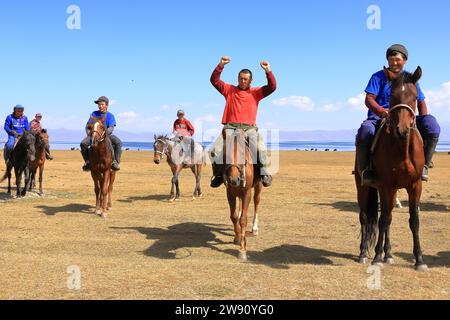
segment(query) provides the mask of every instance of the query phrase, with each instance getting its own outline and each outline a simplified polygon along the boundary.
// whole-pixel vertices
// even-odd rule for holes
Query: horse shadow
[[[436,256],[430,255],[423,255],[423,258],[425,262],[428,266],[437,267],[450,267],[450,251],[440,251],[442,252],[438,252]],[[415,258],[413,254],[411,253],[397,253],[394,255],[398,256],[403,259],[410,263],[414,264],[415,262]]]
[[[215,245],[227,243],[217,238],[216,233],[232,237],[228,228],[223,228],[223,225],[188,222],[170,226],[166,229],[162,228],[128,227],[111,227],[112,229],[121,230],[134,230],[144,235],[151,240],[157,241],[147,249],[143,251],[144,255],[161,259],[179,259],[180,250],[184,257],[191,255],[191,248],[208,248],[217,251]]]
[[[131,203],[135,201],[152,201],[150,200],[159,201],[164,201],[169,199],[169,196],[167,195],[150,195],[146,196],[132,196],[125,199],[121,199],[117,200],[118,202],[127,203]]]
[[[94,207],[90,205],[82,204],[68,204],[70,205],[66,205],[57,207],[52,207],[44,205],[37,206],[37,208],[43,210],[45,214],[49,216],[53,216],[59,213],[79,213],[92,214],[93,212]]]
[[[121,230],[134,230],[144,235],[149,239],[157,241],[147,249],[143,251],[144,255],[161,259],[180,259],[189,257],[192,253],[192,248],[207,248],[217,252],[235,257],[237,261],[238,249],[220,249],[218,245],[229,245],[233,243],[234,232],[229,228],[222,225],[212,224],[194,223],[191,222],[178,224],[171,226],[166,229],[158,228],[130,227],[111,227],[112,229]],[[279,269],[288,269],[290,264],[331,265],[336,265],[331,258],[341,258],[349,260],[356,261],[357,257],[353,255],[340,253],[298,245],[283,245],[260,251],[248,251],[249,258],[248,263],[261,264]],[[229,242],[217,238],[217,233],[229,237]]]
[[[359,213],[359,207],[357,201],[337,201],[339,202],[327,203],[319,203],[314,205],[321,206],[326,206],[331,207],[342,212]],[[423,211],[449,212],[450,212],[450,208],[443,204],[428,202],[420,202],[420,210]],[[406,198],[401,201],[404,208],[408,208],[408,202]]]
[[[359,213],[359,209],[358,204],[356,201],[336,201],[338,202],[328,203],[314,203],[314,205],[319,206],[324,206],[331,207],[341,212]]]
[[[277,269],[289,269],[289,265],[341,265],[334,262],[331,258],[340,258],[353,261],[357,261],[357,256],[350,254],[339,253],[322,249],[313,248],[300,245],[294,245],[285,244],[275,247],[269,248],[259,252],[257,251],[248,251],[248,261],[249,263],[265,265]],[[228,249],[223,251],[223,252],[232,256],[238,257],[238,249]]]

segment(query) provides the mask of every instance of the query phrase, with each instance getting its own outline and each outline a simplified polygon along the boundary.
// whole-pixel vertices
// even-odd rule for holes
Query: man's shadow
[[[128,227],[111,227],[112,229],[121,230],[134,230],[145,235],[148,239],[157,241],[142,253],[145,255],[162,259],[175,259],[180,258],[180,249],[183,249],[181,254],[184,257],[191,254],[190,248],[208,248],[217,251],[215,245],[227,243],[217,238],[216,233],[229,236],[232,242],[232,235],[229,228],[223,228],[223,225],[188,222],[178,224],[171,226],[166,229],[160,228]]]
[[[219,245],[229,245],[233,243],[234,233],[231,227],[224,227],[223,225],[195,223],[190,222],[178,224],[171,226],[166,229],[156,228],[130,227],[112,227],[112,229],[121,230],[134,230],[146,235],[147,239],[156,240],[149,248],[143,251],[144,255],[154,257],[161,259],[175,259],[186,258],[192,254],[191,248],[208,248],[215,251],[235,257],[237,261],[238,253],[238,247],[235,249],[221,249]],[[357,257],[353,255],[333,252],[327,250],[311,248],[299,245],[285,245],[270,248],[260,252],[249,250],[248,254],[249,258],[248,262],[258,264],[263,264],[275,268],[288,269],[290,264],[332,265],[336,265],[331,258],[341,258],[349,260],[356,261]],[[224,241],[218,238],[216,233],[229,237],[229,241]],[[255,242],[258,238],[252,236]]]

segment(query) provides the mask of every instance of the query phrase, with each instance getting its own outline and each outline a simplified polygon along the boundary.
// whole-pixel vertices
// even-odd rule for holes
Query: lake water
[[[355,147],[353,142],[331,142],[309,141],[287,141],[285,142],[281,142],[277,144],[267,143],[269,150],[278,150],[282,151],[291,150],[312,150],[325,151],[327,148],[331,151],[354,151]],[[123,142],[123,149],[148,151],[153,150],[153,142]],[[69,150],[73,148],[79,148],[79,143],[53,142],[50,147],[55,150]],[[450,152],[450,141],[444,141],[439,143],[437,150],[439,152]],[[208,148],[211,144],[211,142],[203,142],[203,145]]]

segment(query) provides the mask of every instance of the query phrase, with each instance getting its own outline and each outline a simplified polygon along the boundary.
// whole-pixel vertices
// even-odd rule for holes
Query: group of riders
[[[232,136],[236,130],[240,129],[245,132],[252,150],[256,150],[256,157],[262,182],[265,187],[271,186],[272,178],[268,170],[267,149],[256,125],[256,121],[259,102],[276,90],[276,80],[269,63],[263,60],[260,65],[266,73],[267,85],[260,87],[251,87],[253,76],[249,69],[244,69],[239,72],[237,86],[223,82],[220,78],[222,72],[227,64],[232,61],[229,57],[223,56],[211,76],[211,83],[224,97],[226,102],[222,120],[225,138]],[[384,70],[382,70],[372,75],[366,88],[366,97],[365,104],[369,110],[367,118],[362,124],[356,136],[357,170],[361,173],[363,185],[372,186],[377,178],[371,167],[371,147],[378,128],[383,121],[389,121],[389,106],[391,90],[391,83]],[[108,97],[102,96],[94,102],[98,105],[98,110],[94,111],[88,121],[86,127],[87,136],[80,144],[82,156],[85,162],[83,166],[84,171],[90,171],[89,157],[90,141],[88,126],[94,118],[104,118],[104,124],[112,144],[113,156],[112,170],[119,171],[122,151],[122,141],[113,134],[116,124],[115,116],[108,111],[109,101]],[[428,181],[428,169],[433,167],[432,157],[437,145],[440,133],[440,128],[435,117],[429,114],[424,94],[417,83],[418,96],[417,103],[419,114],[416,118],[417,127],[421,134],[424,142],[425,165],[421,180]],[[37,131],[42,130],[41,124],[42,114],[37,114],[35,119],[30,123],[25,115],[23,106],[16,105],[13,113],[6,118],[4,129],[8,135],[8,141],[5,147],[6,159],[13,149],[17,140],[26,130]],[[172,140],[182,144],[183,153],[188,154],[193,143],[194,127],[186,118],[184,110],[179,110],[173,126]],[[213,176],[211,187],[217,188],[223,183],[222,174],[224,169],[223,152],[224,137],[220,134],[209,153],[212,161]],[[408,58],[408,52],[404,45],[396,44],[387,49],[386,56],[389,66],[389,70],[397,76],[401,76]],[[48,148],[46,152],[47,159],[53,159]]]

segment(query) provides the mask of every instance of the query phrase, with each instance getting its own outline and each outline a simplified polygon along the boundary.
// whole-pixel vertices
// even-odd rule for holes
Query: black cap
[[[97,104],[99,104],[99,102],[105,102],[108,106],[109,104],[109,100],[106,96],[102,96],[98,98],[95,102]]]
[[[394,44],[387,49],[386,55],[386,59],[388,59],[393,53],[398,52],[402,54],[406,57],[406,61],[408,58],[408,51],[405,46],[404,46],[400,44]]]

